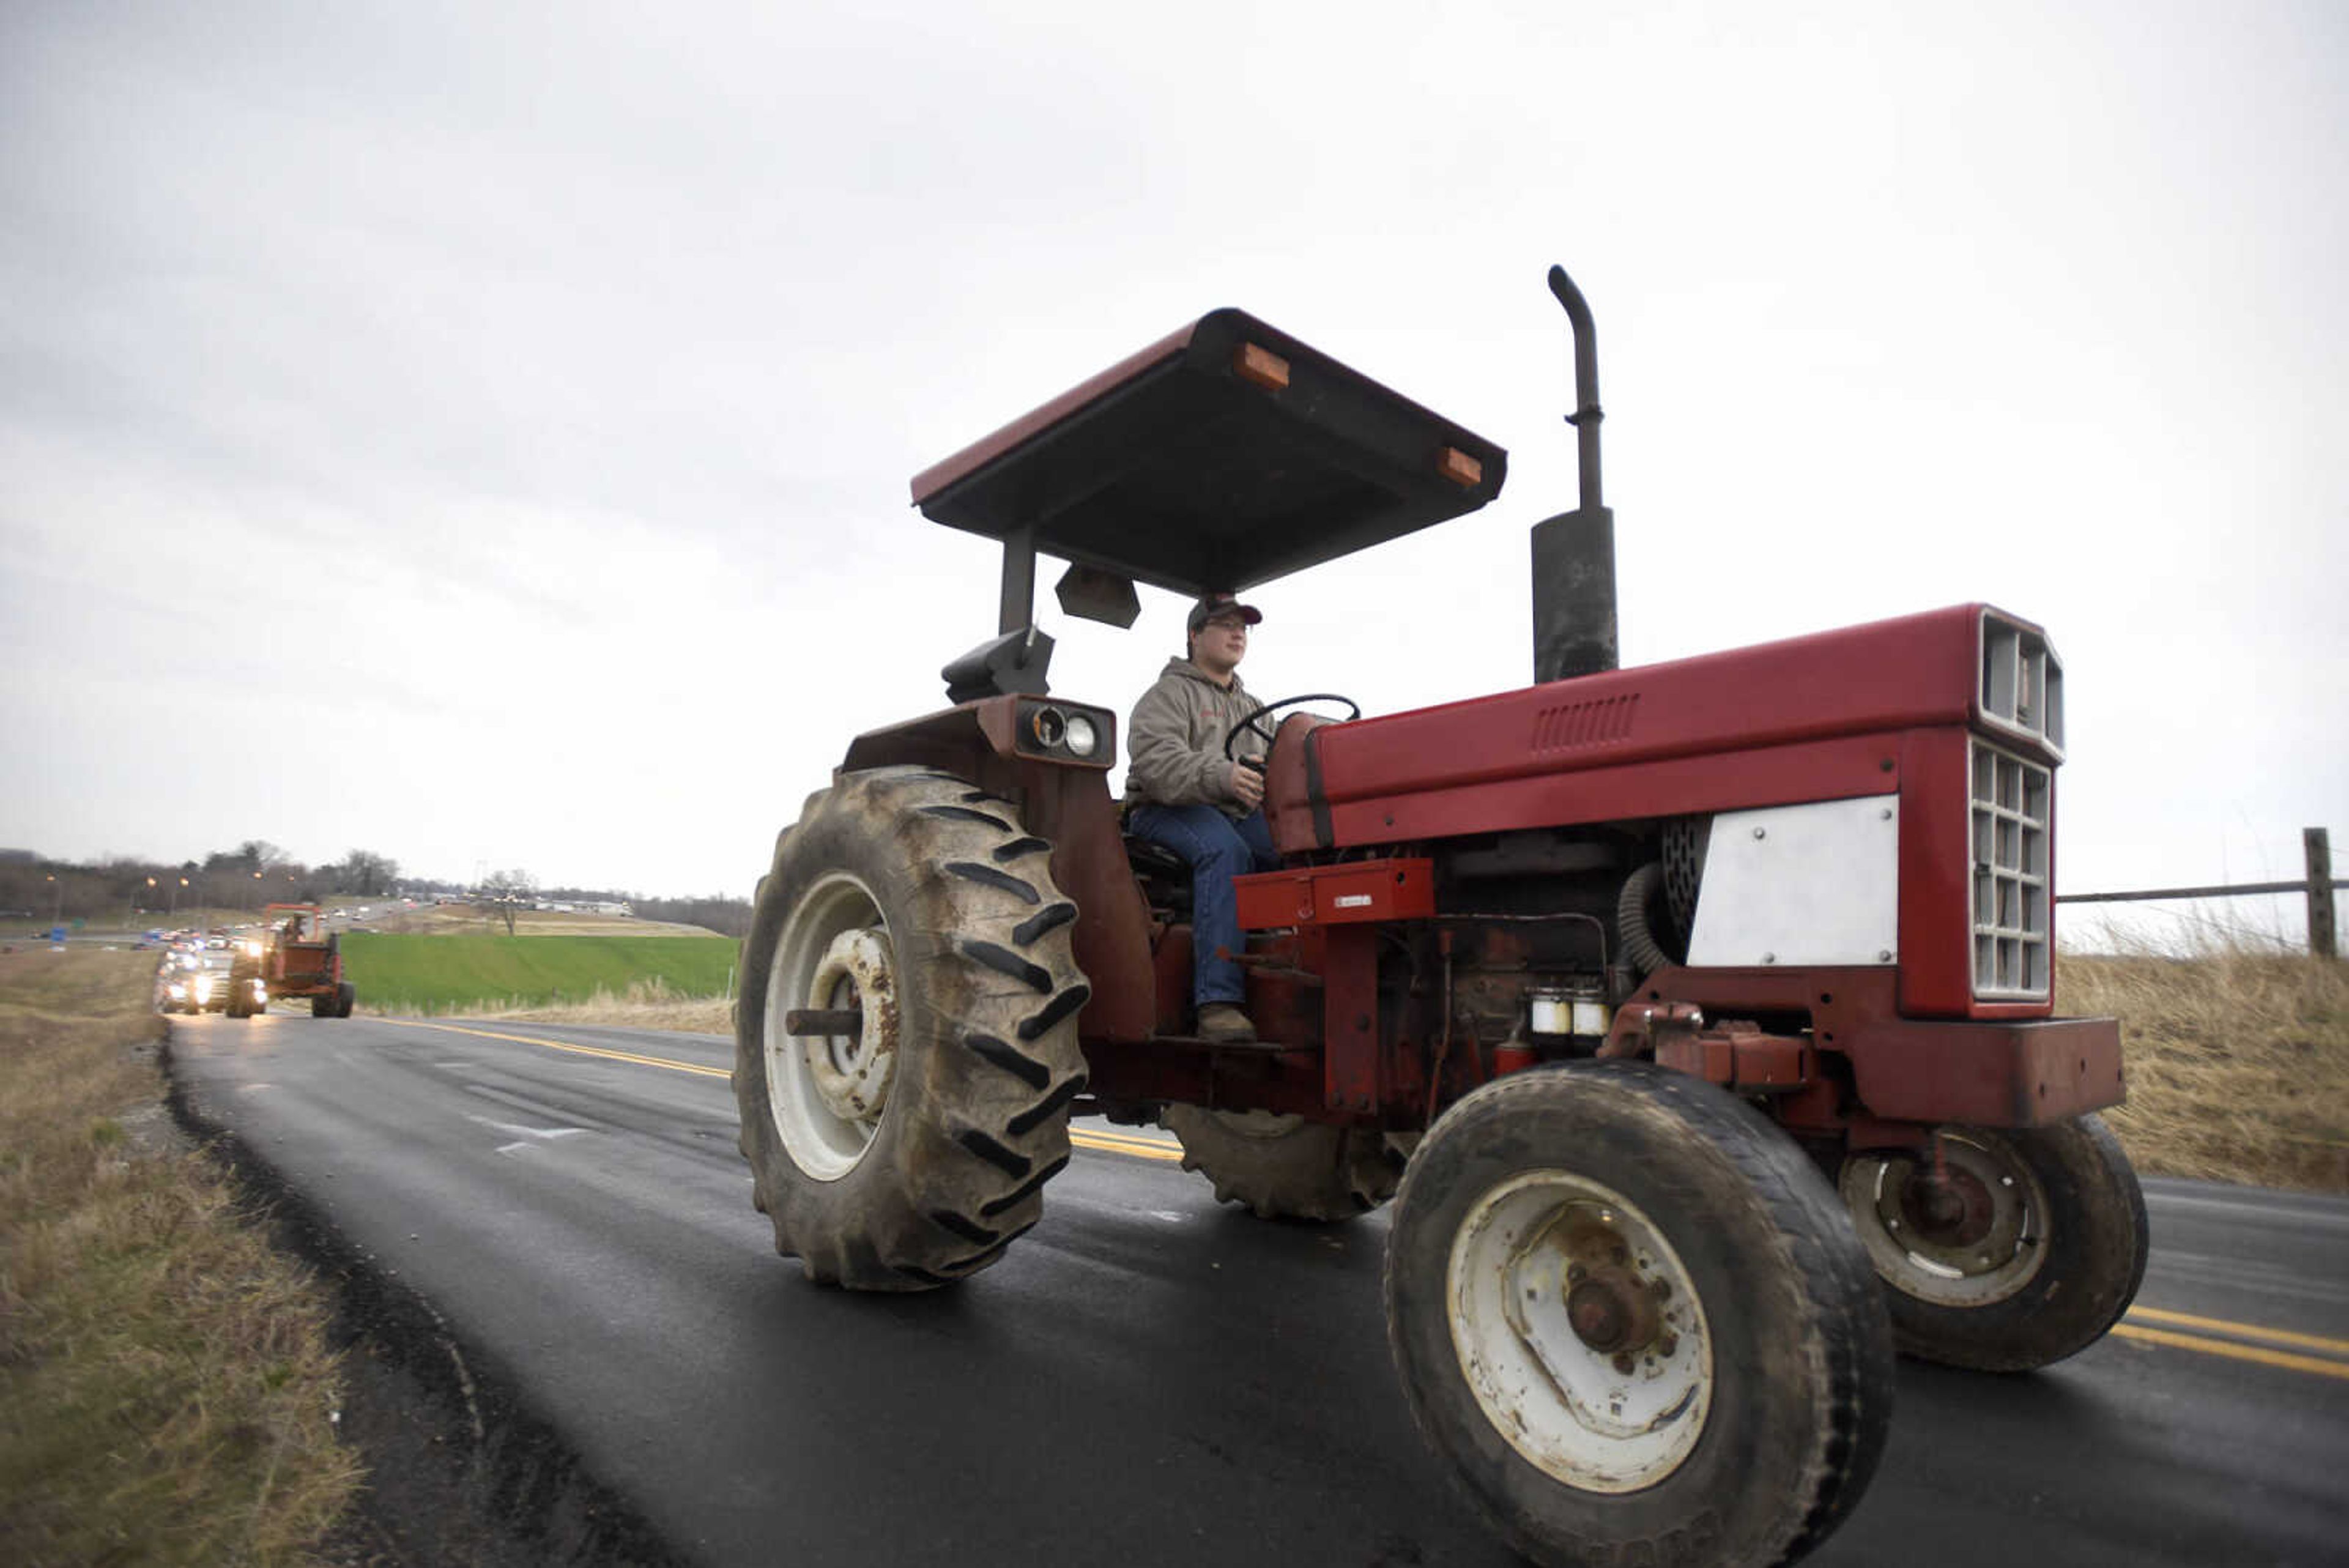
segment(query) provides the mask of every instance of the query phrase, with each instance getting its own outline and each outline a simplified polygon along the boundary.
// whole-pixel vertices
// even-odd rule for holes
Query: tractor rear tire
[[[336,1007],[338,999],[334,993],[323,993],[311,996],[311,1015],[315,1018],[326,1019],[337,1017]]]
[[[797,824],[780,836],[771,868],[758,888],[743,957],[734,1078],[755,1207],[771,1216],[778,1252],[798,1257],[810,1279],[854,1289],[907,1292],[947,1285],[990,1265],[1041,1216],[1041,1188],[1070,1161],[1069,1106],[1086,1082],[1076,1018],[1090,995],[1070,945],[1077,910],[1050,878],[1049,843],[1026,833],[1010,805],[948,774],[895,766],[851,774],[809,799]],[[858,1012],[855,1034],[788,1035],[785,1014],[804,1009]]]
[[[1208,1177],[1219,1202],[1238,1203],[1260,1218],[1328,1222],[1350,1220],[1377,1209],[1395,1194],[1404,1165],[1380,1131],[1312,1123],[1292,1115],[1225,1112],[1170,1104],[1160,1121],[1184,1146],[1183,1167]]]
[[[1507,1075],[1465,1096],[1439,1120],[1414,1153],[1396,1203],[1384,1277],[1390,1342],[1417,1426],[1474,1508],[1518,1552],[1537,1563],[1675,1568],[1789,1563],[1821,1542],[1856,1507],[1879,1459],[1889,1426],[1895,1363],[1889,1324],[1863,1251],[1825,1177],[1788,1137],[1750,1106],[1708,1084],[1640,1061],[1581,1061]]]
[[[2031,1130],[1951,1127],[1936,1129],[1951,1208],[1927,1211],[1920,1199],[1930,1191],[1930,1164],[1906,1152],[1863,1152],[1845,1158],[1838,1181],[1856,1230],[1881,1279],[1899,1351],[1919,1358],[1984,1372],[2034,1370],[2077,1353],[2101,1338],[2126,1314],[2142,1282],[2150,1241],[2142,1190],[2126,1154],[2100,1116],[2090,1116]]]

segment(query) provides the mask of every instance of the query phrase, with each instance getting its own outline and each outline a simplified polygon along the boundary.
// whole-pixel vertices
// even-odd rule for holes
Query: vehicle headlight
[[[173,982],[168,989],[168,993],[173,1000],[184,1000],[189,992],[184,982]]]
[[[195,981],[195,993],[199,1001],[208,1001],[212,988],[211,977],[207,975],[200,975]]]
[[[1081,714],[1071,714],[1066,719],[1065,742],[1070,752],[1078,757],[1091,757],[1099,743],[1099,734],[1092,720]]]
[[[252,983],[254,995],[255,1002],[265,1002],[266,994],[265,982],[256,978]]]

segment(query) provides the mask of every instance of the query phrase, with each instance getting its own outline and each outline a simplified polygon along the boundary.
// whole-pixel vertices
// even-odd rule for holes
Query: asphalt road
[[[772,1247],[737,1147],[727,1039],[570,1026],[318,1020],[274,1012],[258,1020],[175,1019],[173,1068],[202,1114],[225,1125],[522,1381],[597,1477],[688,1552],[714,1564],[1096,1564],[1139,1568],[1512,1563],[1458,1501],[1411,1428],[1385,1348],[1378,1284],[1384,1218],[1324,1230],[1265,1223],[1216,1204],[1203,1180],[1178,1169],[1165,1135],[1080,1123],[1076,1159],[1048,1189],[1045,1219],[997,1265],[957,1290],[908,1297],[853,1296],[812,1286]],[[2138,1304],[2114,1336],[2068,1363],[2028,1377],[1990,1377],[1903,1363],[1889,1450],[1858,1514],[1810,1562],[1833,1566],[2349,1563],[2349,1202],[2194,1183],[2148,1181],[2155,1250]]]

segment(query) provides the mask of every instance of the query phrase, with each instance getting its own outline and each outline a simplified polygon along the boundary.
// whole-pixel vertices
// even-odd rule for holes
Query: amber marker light
[[[1290,368],[1286,359],[1256,344],[1242,344],[1234,352],[1233,368],[1241,379],[1270,390],[1285,389],[1289,384]]]
[[[1438,462],[1439,471],[1444,477],[1464,487],[1474,486],[1481,482],[1482,465],[1478,459],[1454,447],[1446,446],[1442,451]]]

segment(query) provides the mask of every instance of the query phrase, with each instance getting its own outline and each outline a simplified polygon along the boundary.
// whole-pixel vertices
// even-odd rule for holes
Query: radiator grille
[[[1986,611],[1982,619],[1980,710],[1985,723],[2043,744],[2060,760],[2064,744],[2063,671],[2060,660],[2041,633]]]
[[[2050,921],[2049,835],[2052,814],[2052,771],[1976,741],[1971,749],[1971,781],[1973,984],[1975,996],[1985,999],[2042,999],[2049,994],[2052,935]]]

